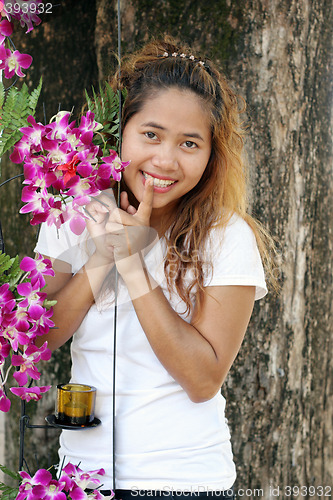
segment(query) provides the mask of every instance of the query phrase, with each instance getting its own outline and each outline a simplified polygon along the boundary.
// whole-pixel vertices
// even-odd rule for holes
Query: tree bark
[[[281,291],[278,296],[271,294],[257,305],[241,351],[222,389],[227,399],[227,411],[238,475],[235,491],[262,489],[262,499],[274,498],[272,488],[278,488],[282,498],[314,498],[309,489],[297,494],[296,488],[290,495],[287,487],[332,486],[333,457],[332,396],[332,228],[333,224],[332,123],[332,43],[333,5],[327,0],[275,0],[234,2],[223,0],[209,3],[201,1],[128,0],[121,2],[122,34],[122,52],[131,51],[149,38],[166,32],[188,42],[196,53],[209,56],[219,64],[247,103],[246,119],[249,125],[246,147],[252,189],[250,198],[252,211],[279,242]],[[81,102],[84,88],[107,76],[116,65],[117,37],[116,2],[107,0],[96,0],[96,4],[84,1],[66,3],[66,9],[36,29],[34,63],[45,77],[44,88],[48,97],[47,108],[54,110],[54,103],[62,102],[62,109]],[[13,214],[18,204],[10,199],[7,214]],[[20,223],[16,216],[10,226],[10,235]],[[26,41],[27,51],[31,53],[31,41]],[[57,366],[64,365],[60,358]]]

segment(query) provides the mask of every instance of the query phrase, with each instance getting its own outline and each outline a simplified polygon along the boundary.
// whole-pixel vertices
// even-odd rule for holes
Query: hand
[[[89,203],[85,208],[86,213],[89,218],[86,223],[89,234],[94,243],[96,248],[95,253],[103,263],[109,264],[114,262],[114,255],[112,242],[110,241],[110,237],[105,227],[110,210],[112,210],[115,205],[114,195],[112,189],[108,189]]]
[[[154,229],[149,226],[153,203],[153,184],[151,180],[147,180],[145,186],[142,200],[137,210],[129,204],[127,193],[121,193],[121,197],[120,210],[115,206],[110,211],[108,219],[105,225],[105,228],[109,235],[112,242],[115,260],[118,270],[122,269],[121,273],[124,272],[124,266],[117,265],[122,260],[135,255],[138,257],[148,251],[152,243],[156,241],[157,233]],[[132,263],[139,261],[136,259],[132,259]]]

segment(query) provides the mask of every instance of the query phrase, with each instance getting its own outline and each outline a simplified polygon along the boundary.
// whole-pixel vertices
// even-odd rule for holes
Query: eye
[[[195,142],[191,141],[186,141],[182,144],[184,144],[186,148],[193,149],[197,148],[198,146]]]
[[[144,134],[147,138],[152,140],[156,140],[157,138],[156,134],[154,132],[148,131],[150,132],[145,132]]]

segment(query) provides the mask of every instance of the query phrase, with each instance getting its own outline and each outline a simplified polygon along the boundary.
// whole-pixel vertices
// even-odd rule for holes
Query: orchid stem
[[[11,364],[7,370],[5,377],[2,383],[2,386],[5,386],[6,382],[7,382],[8,376],[10,372],[13,367]]]

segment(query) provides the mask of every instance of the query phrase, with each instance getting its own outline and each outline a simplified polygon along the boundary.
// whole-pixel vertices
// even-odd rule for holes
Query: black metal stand
[[[29,423],[30,417],[26,413],[26,403],[22,399],[21,404],[21,415],[19,423],[20,440],[19,445],[19,471],[23,470],[23,466],[26,462],[24,456],[24,446],[25,430],[28,428],[55,428],[52,426],[47,424],[39,425],[32,425]]]

